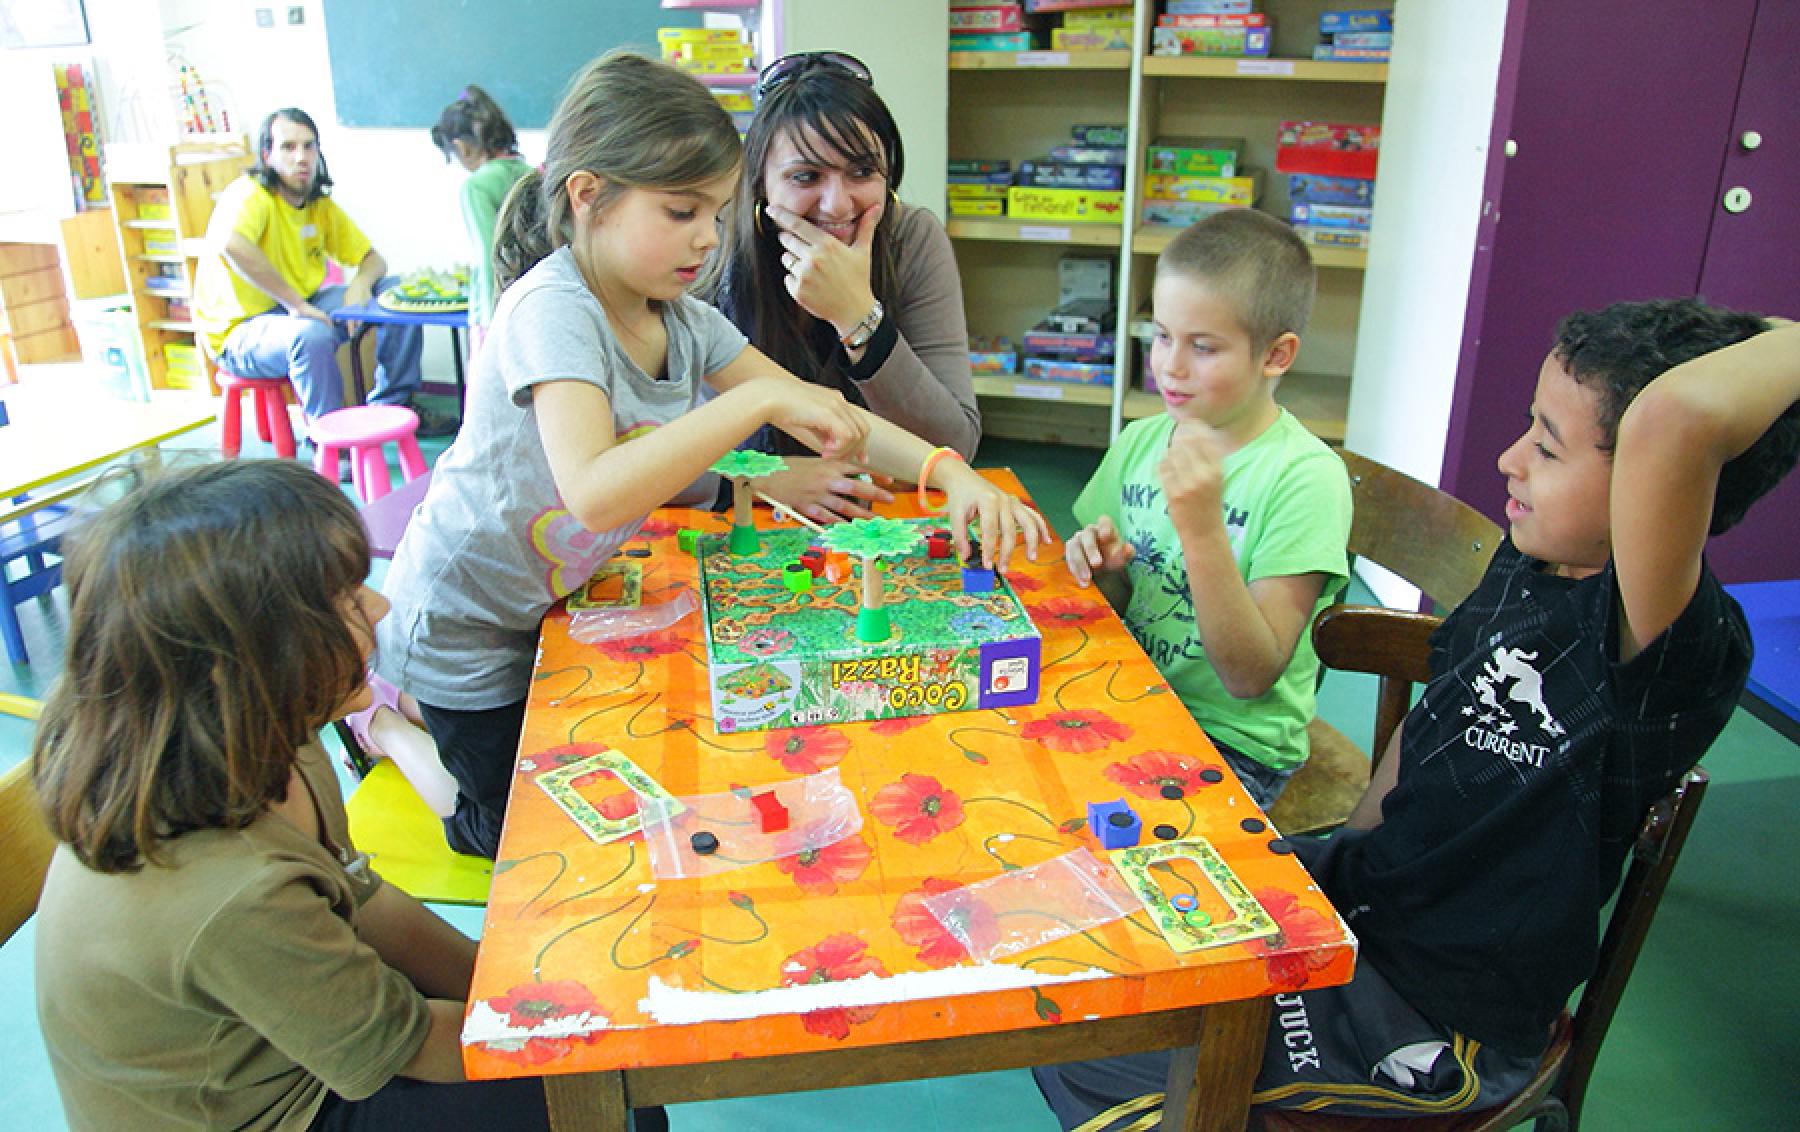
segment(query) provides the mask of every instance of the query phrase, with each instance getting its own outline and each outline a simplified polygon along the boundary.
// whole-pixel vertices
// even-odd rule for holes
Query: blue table
[[[1725,588],[1743,607],[1752,632],[1755,651],[1743,705],[1757,717],[1795,741],[1800,743],[1800,579],[1730,585]]]
[[[448,311],[408,312],[391,310],[372,300],[357,306],[340,308],[330,313],[334,322],[355,324],[350,351],[352,374],[359,401],[366,400],[367,391],[360,349],[363,338],[373,326],[381,325],[443,327],[450,330],[459,418],[463,409],[466,393],[461,331],[468,327],[468,309]]]

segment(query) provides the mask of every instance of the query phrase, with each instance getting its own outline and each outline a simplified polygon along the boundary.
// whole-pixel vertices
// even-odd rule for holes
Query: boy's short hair
[[[1695,298],[1617,303],[1596,311],[1572,313],[1560,323],[1552,353],[1574,380],[1597,394],[1600,447],[1610,453],[1616,444],[1618,424],[1630,402],[1652,380],[1677,365],[1757,335],[1770,327],[1759,315],[1708,306]],[[1739,522],[1750,506],[1784,477],[1800,454],[1800,408],[1789,407],[1751,447],[1722,467],[1717,484],[1710,533],[1719,534]]]
[[[1224,209],[1179,232],[1158,258],[1157,277],[1172,274],[1203,282],[1235,306],[1255,349],[1262,350],[1284,333],[1302,334],[1310,314],[1316,288],[1316,274],[1309,250],[1288,224],[1253,209]]]

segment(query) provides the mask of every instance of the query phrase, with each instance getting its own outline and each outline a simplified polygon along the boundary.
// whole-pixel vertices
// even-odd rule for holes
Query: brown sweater
[[[241,831],[193,831],[168,844],[167,864],[127,874],[106,874],[87,869],[65,845],[56,849],[34,927],[38,1015],[71,1130],[155,1132],[166,1129],[307,1129],[329,1089],[353,1100],[369,1096],[397,1074],[424,1042],[429,1022],[424,996],[355,935],[356,913],[382,883],[362,866],[348,873],[336,853],[279,816],[266,814]],[[332,847],[349,845],[347,819],[332,769],[316,743],[301,751],[300,769],[317,802],[324,835]]]

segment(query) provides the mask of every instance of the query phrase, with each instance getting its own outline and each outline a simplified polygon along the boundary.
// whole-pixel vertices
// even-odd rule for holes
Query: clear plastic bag
[[[699,608],[692,590],[684,586],[666,602],[640,605],[633,608],[596,609],[582,610],[571,614],[569,636],[584,645],[627,638],[668,628]]]
[[[976,960],[989,963],[1127,916],[1143,906],[1114,868],[1080,848],[1032,867],[1010,871],[990,879],[924,898],[922,904]]]
[[[815,774],[768,786],[670,800],[639,795],[639,814],[653,874],[660,880],[711,875],[827,847],[860,831],[863,819],[853,794],[841,783],[836,767]],[[764,834],[752,797],[770,791],[787,812],[788,828]],[[704,844],[708,834],[714,847],[708,852],[696,851],[696,837]]]

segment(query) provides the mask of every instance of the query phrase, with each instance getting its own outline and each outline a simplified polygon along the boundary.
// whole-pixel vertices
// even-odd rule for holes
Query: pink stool
[[[352,484],[365,505],[388,494],[392,485],[382,445],[390,441],[396,444],[405,480],[409,482],[424,474],[426,467],[415,438],[419,420],[414,410],[401,406],[365,405],[335,410],[311,422],[309,431],[316,448],[315,471],[336,483],[339,452],[347,449],[352,460]]]
[[[215,377],[222,391],[221,430],[221,451],[225,457],[237,457],[241,447],[241,393],[247,391],[253,395],[253,411],[257,435],[264,441],[273,443],[278,456],[292,459],[296,454],[296,445],[286,408],[289,386],[288,378],[247,378],[220,369]]]

